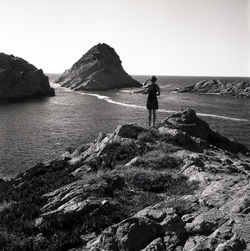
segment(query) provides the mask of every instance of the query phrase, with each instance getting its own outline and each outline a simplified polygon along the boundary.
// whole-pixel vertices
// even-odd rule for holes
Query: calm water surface
[[[113,131],[119,124],[136,122],[142,125],[147,125],[147,111],[145,107],[146,96],[141,94],[132,94],[132,89],[115,90],[103,92],[83,93],[78,93],[66,90],[62,88],[56,88],[56,97],[52,97],[29,102],[0,105],[0,177],[11,177],[30,167],[36,163],[41,161],[45,161],[53,158],[64,152],[67,147],[74,147],[94,140],[100,131],[105,132]],[[227,137],[245,144],[250,148],[250,100],[231,97],[225,97],[213,95],[201,95],[184,93],[180,94],[171,92],[175,88],[195,83],[202,78],[186,77],[159,77],[159,83],[162,90],[162,94],[159,98],[160,109],[158,113],[158,121],[168,116],[170,111],[175,111],[184,107],[190,107],[201,113],[201,117],[210,124],[211,128],[218,131]],[[135,78],[141,82],[146,80],[148,76],[135,76]],[[51,79],[56,76],[54,74]]]

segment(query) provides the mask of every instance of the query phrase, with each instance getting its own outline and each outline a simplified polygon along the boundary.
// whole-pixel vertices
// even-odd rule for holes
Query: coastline
[[[56,97],[28,102],[2,106],[1,120],[5,122],[1,124],[1,131],[6,133],[1,137],[2,153],[0,161],[2,175],[11,177],[31,167],[37,162],[55,158],[64,151],[69,146],[75,147],[82,143],[92,142],[96,136],[100,131],[108,132],[114,130],[119,124],[137,121],[140,125],[146,125],[147,119],[147,112],[144,105],[145,101],[145,96],[135,96],[121,90],[115,90],[107,92],[94,92],[93,94],[109,97],[108,100],[98,99],[98,96],[81,95],[63,88],[56,90],[58,94]],[[227,137],[236,140],[249,146],[249,121],[246,121],[248,117],[248,100],[244,99],[233,99],[230,97],[209,97],[204,99],[205,95],[187,94],[172,94],[168,92],[169,87],[175,85],[175,81],[171,86],[167,84],[160,101],[161,106],[158,112],[158,122],[166,116],[179,109],[184,105],[188,105],[196,109],[199,116],[201,115],[211,126],[214,130],[218,131]],[[233,104],[233,109],[226,111],[223,107],[228,107],[229,104]],[[162,78],[162,83],[169,81],[168,77],[167,79]],[[123,104],[111,104],[114,101]],[[19,134],[15,134],[18,129]],[[102,107],[102,111],[98,108]],[[113,111],[111,115],[109,111]]]
[[[118,105],[126,107],[137,108],[145,110],[147,110],[148,109],[144,106],[137,105],[133,104],[124,103],[113,100],[108,96],[103,95],[104,94],[102,93],[106,91],[99,91],[102,95],[99,94],[98,95],[98,91],[76,91],[70,89],[66,87],[60,86],[60,84],[52,83],[55,88],[61,88],[67,91],[79,94],[80,95],[86,95],[95,97],[100,100],[103,100],[112,104]],[[237,118],[220,115],[215,114],[203,113],[197,113],[197,115],[204,117],[212,117],[222,119],[235,121],[250,122],[250,120],[246,119]],[[175,110],[158,109],[158,112],[162,113],[166,113],[170,114],[176,112],[176,110],[174,111]],[[215,93],[199,93],[198,96],[199,94],[204,95],[212,95],[223,96],[223,95]],[[123,89],[129,89],[127,88],[122,88],[120,89],[112,89],[115,90],[119,90],[120,92],[124,92]],[[133,90],[126,90],[127,93],[129,93]]]

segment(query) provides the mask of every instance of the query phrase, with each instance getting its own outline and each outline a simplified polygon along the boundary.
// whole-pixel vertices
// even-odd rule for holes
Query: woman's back
[[[153,83],[154,84],[149,85],[148,88],[148,99],[151,100],[157,99],[157,94],[158,90],[157,85]]]

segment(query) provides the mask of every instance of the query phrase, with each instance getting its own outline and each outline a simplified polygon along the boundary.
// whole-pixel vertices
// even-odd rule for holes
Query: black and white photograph
[[[250,0],[0,0],[0,251],[250,251]]]

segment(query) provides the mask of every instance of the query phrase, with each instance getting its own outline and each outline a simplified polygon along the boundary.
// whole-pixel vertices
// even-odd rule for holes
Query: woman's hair
[[[157,80],[156,76],[152,76],[150,80],[153,82],[156,82]]]

